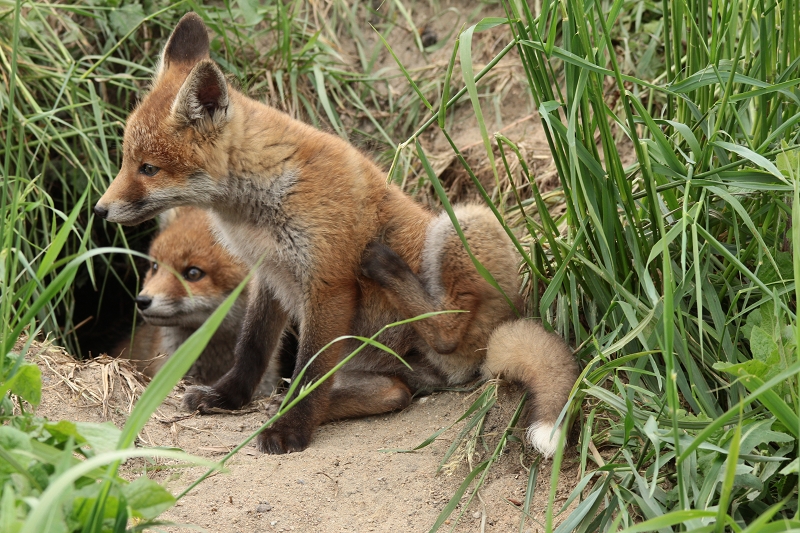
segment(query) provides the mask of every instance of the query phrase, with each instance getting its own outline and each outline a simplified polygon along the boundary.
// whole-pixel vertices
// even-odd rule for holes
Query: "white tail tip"
[[[556,452],[561,435],[561,428],[554,429],[552,424],[540,422],[536,422],[527,429],[527,437],[530,444],[546,458],[549,458]]]

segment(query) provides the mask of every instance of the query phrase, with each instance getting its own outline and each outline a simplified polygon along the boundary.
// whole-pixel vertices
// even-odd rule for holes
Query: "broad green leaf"
[[[40,533],[44,531],[51,531],[52,524],[61,520],[54,516],[54,509],[61,509],[61,503],[76,480],[102,467],[127,459],[137,457],[153,457],[158,456],[210,466],[214,464],[202,458],[191,456],[183,452],[165,449],[151,449],[131,448],[106,452],[76,464],[54,479],[38,500],[30,502],[31,510],[22,529],[22,533]]]
[[[793,280],[794,277],[793,270],[792,256],[790,252],[785,252],[779,251],[773,255],[778,267],[778,271],[768,262],[764,263],[759,270],[759,276],[765,284],[774,283],[783,280]]]
[[[783,443],[794,442],[794,438],[788,434],[771,430],[776,419],[771,419],[759,420],[746,425],[743,430],[740,447],[740,454],[751,454],[760,444],[771,443]]]
[[[714,363],[712,367],[716,370],[723,371],[734,375],[738,377],[747,376],[752,376],[765,377],[774,369],[762,361],[754,359],[740,363],[731,363],[720,361]]]
[[[787,178],[794,179],[800,179],[798,175],[800,172],[800,151],[796,150],[791,150],[789,151],[784,151],[777,154],[776,159],[776,166],[781,173]]]
[[[0,425],[0,448],[3,448],[7,450],[31,450],[30,438],[27,433],[8,425]]]
[[[759,492],[763,490],[764,486],[763,482],[756,476],[749,473],[743,474],[738,474],[734,476],[733,485],[734,487],[738,487],[752,489]]]
[[[74,422],[64,420],[54,423],[45,423],[44,428],[61,442],[65,441],[71,437],[78,445],[88,444],[92,449],[94,453],[99,453],[114,450],[122,432],[115,425],[110,422],[98,423]]]
[[[146,477],[143,476],[138,478],[128,485],[123,487],[122,491],[125,496],[134,516],[144,519],[151,519],[155,518],[175,503],[175,497],[168,491],[158,483]]]
[[[244,19],[245,23],[249,26],[254,26],[263,20],[263,16],[258,13],[258,8],[260,7],[260,3],[256,0],[238,0],[237,3]]]
[[[95,453],[99,453],[109,451],[115,449],[122,432],[112,422],[96,423],[76,422],[76,426],[78,431],[92,448]]]
[[[11,533],[16,533],[21,529],[23,522],[17,518],[17,509],[15,505],[15,493],[13,485],[9,484],[3,484],[0,488],[0,494],[3,494],[0,498],[0,531]]]
[[[142,5],[137,2],[132,3],[128,3],[111,11],[109,15],[109,21],[111,26],[119,37],[125,36],[139,25],[145,17],[144,11]]]
[[[88,523],[100,496],[102,484],[98,483],[93,483],[79,489],[73,493],[70,510],[67,518],[72,524],[79,525],[84,525]],[[119,508],[119,503],[118,491],[113,490],[113,493],[103,498],[102,507],[99,511],[104,521],[112,519],[118,514]]]
[[[38,405],[41,401],[41,372],[37,365],[30,363],[23,363],[18,368],[14,375],[0,387],[0,394],[4,395],[7,390],[14,394],[33,405]]]
[[[778,347],[775,341],[770,334],[760,327],[754,327],[751,332],[750,339],[750,345],[753,355],[759,360],[769,365],[780,363],[780,357],[778,353]]]

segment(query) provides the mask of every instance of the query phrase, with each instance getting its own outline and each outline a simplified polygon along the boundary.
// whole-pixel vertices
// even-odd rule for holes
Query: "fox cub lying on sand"
[[[248,402],[275,353],[289,317],[301,325],[294,377],[309,363],[301,384],[308,383],[330,370],[355,344],[341,341],[314,357],[330,341],[345,334],[370,335],[385,324],[423,312],[458,308],[470,313],[445,314],[389,330],[379,340],[401,354],[415,369],[410,372],[389,354],[367,349],[257,437],[259,449],[274,454],[306,449],[316,426],[328,419],[380,413],[408,405],[412,390],[469,381],[480,375],[504,377],[524,385],[534,400],[526,422],[531,443],[548,456],[554,452],[560,431],[554,426],[577,376],[577,365],[564,342],[534,323],[516,318],[502,295],[479,276],[446,215],[432,214],[393,185],[386,186],[384,174],[356,149],[338,137],[317,130],[235,91],[209,56],[208,31],[199,16],[190,12],[177,24],[162,53],[151,90],[126,121],[122,169],[95,207],[95,213],[113,222],[136,224],[174,206],[191,205],[209,209],[221,243],[255,271],[232,369],[211,387],[196,387],[183,397],[187,409],[239,408]],[[498,222],[486,208],[462,206],[456,212],[475,256],[486,266],[509,297],[519,304],[516,256]]]
[[[132,337],[119,343],[112,354],[132,360],[140,371],[152,377],[185,340],[196,331],[245,277],[247,268],[215,240],[211,230],[209,217],[205,211],[191,207],[180,207],[166,211],[159,216],[160,230],[150,245],[149,254],[154,260],[147,271],[142,289],[136,299],[138,312],[144,322],[137,326]],[[246,307],[247,296],[245,291],[237,300],[226,317],[187,374],[191,380],[203,384],[213,383],[231,369],[234,363],[234,357],[231,347],[235,345]],[[259,394],[270,394],[277,384],[278,374],[276,369],[264,375]]]

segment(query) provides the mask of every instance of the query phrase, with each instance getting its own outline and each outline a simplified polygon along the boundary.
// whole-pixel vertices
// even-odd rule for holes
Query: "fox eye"
[[[139,171],[140,173],[145,175],[151,177],[157,174],[160,170],[160,168],[148,163],[141,164]]]
[[[153,262],[151,266],[153,272],[155,273],[158,269],[158,264],[157,262]]]
[[[190,267],[184,272],[183,277],[188,281],[193,282],[197,281],[201,279],[205,276],[205,272],[200,269],[196,267]]]

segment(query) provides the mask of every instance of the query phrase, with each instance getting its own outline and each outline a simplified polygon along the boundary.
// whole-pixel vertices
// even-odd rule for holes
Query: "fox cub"
[[[133,336],[119,343],[112,354],[132,360],[140,371],[152,377],[185,340],[196,331],[245,277],[247,269],[213,238],[207,213],[197,208],[181,207],[166,211],[159,216],[160,231],[151,244],[148,253],[154,259],[147,271],[142,289],[135,300],[138,312],[144,322],[136,326]],[[203,384],[213,383],[233,367],[234,359],[231,347],[235,345],[245,311],[247,297],[245,291],[237,300],[226,317],[187,374],[191,380]],[[270,394],[277,381],[277,370],[265,375],[259,393]]]
[[[447,213],[431,217],[421,243],[421,263],[416,273],[393,249],[379,242],[369,244],[362,260],[362,274],[379,285],[391,309],[399,312],[398,318],[375,312],[368,330],[373,331],[391,320],[404,319],[442,310],[463,310],[469,313],[442,314],[411,323],[416,335],[406,335],[413,343],[407,353],[423,352],[431,370],[424,375],[431,383],[420,382],[420,377],[404,368],[396,368],[415,389],[463,384],[480,375],[485,378],[500,377],[524,385],[530,395],[527,412],[522,420],[528,420],[527,438],[533,446],[548,457],[555,451],[561,433],[555,424],[577,378],[578,368],[571,351],[560,337],[546,331],[539,322],[516,318],[515,310],[523,309],[517,265],[517,254],[494,214],[486,206],[462,205],[454,207],[454,212],[474,256],[493,276],[503,293],[492,287],[478,272],[463,245]]]
[[[97,215],[115,223],[136,224],[174,206],[191,205],[209,210],[218,237],[232,254],[255,269],[232,369],[210,387],[196,387],[183,396],[186,409],[239,408],[248,402],[275,355],[287,321],[299,323],[299,345],[293,379],[304,385],[327,373],[355,345],[351,342],[338,341],[323,351],[326,345],[344,334],[370,335],[385,324],[429,310],[462,309],[470,312],[441,315],[389,330],[379,340],[393,349],[415,368],[410,372],[391,355],[372,349],[365,350],[258,437],[259,449],[274,454],[306,449],[318,424],[330,419],[379,413],[407,406],[413,391],[442,384],[464,383],[480,375],[503,376],[523,384],[534,399],[526,424],[533,442],[545,455],[555,451],[559,430],[555,425],[577,374],[577,365],[564,342],[530,321],[517,320],[504,297],[478,275],[446,215],[435,215],[386,181],[383,173],[356,149],[338,137],[317,130],[235,91],[209,56],[208,31],[199,16],[191,12],[181,19],[165,45],[150,91],[128,118],[124,136],[122,169],[94,208]],[[516,256],[499,224],[485,207],[461,206],[457,213],[473,253],[495,276],[506,295],[519,304]]]

